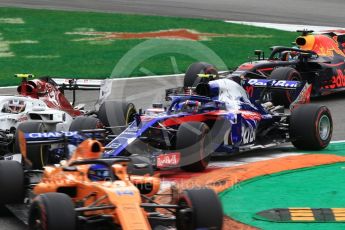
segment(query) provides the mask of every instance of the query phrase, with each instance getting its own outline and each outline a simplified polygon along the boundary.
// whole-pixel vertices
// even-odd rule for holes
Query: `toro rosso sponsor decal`
[[[178,152],[173,152],[175,153],[162,154],[158,156],[157,157],[157,167],[159,168],[163,168],[177,166],[180,164],[180,153]]]
[[[252,120],[245,120],[243,124],[242,123],[241,132],[242,140],[242,144],[248,144],[254,142],[256,138],[256,123],[257,125],[256,121]]]
[[[274,88],[288,88],[286,89],[292,88],[296,88],[299,86],[299,82],[297,81],[276,80],[256,79],[250,79],[248,82],[248,84],[258,87],[265,87],[269,85]]]
[[[66,132],[55,132],[37,133],[25,133],[25,139],[35,139],[48,138],[52,138],[67,137],[72,137],[78,134],[78,131],[70,131]]]
[[[256,132],[255,128],[250,125],[248,126],[243,125],[242,128],[242,144],[248,144],[254,142],[256,138],[255,133]]]

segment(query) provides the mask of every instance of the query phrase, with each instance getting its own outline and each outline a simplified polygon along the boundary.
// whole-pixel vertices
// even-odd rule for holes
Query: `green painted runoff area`
[[[345,163],[337,163],[328,165],[319,166],[303,169],[288,171],[255,178],[243,182],[221,193],[220,196],[224,208],[225,214],[240,222],[262,229],[283,230],[308,229],[313,230],[336,229],[345,229],[345,223],[277,223],[259,220],[256,220],[252,217],[257,213],[264,210],[276,208],[306,207],[315,208],[345,208]],[[318,153],[345,155],[345,143],[332,143],[328,148],[320,152],[313,152]]]
[[[253,49],[263,49],[267,56],[269,52],[269,47],[277,45],[291,46],[298,33],[287,32],[271,29],[227,23],[219,20],[191,19],[172,17],[144,16],[129,14],[84,12],[41,10],[17,8],[0,8],[0,86],[15,85],[20,81],[12,77],[15,73],[31,73],[37,76],[58,76],[88,78],[103,78],[111,76],[116,65],[129,51],[146,40],[142,39],[115,39],[112,34],[117,32],[132,33],[155,32],[165,30],[187,29],[199,33],[211,33],[220,35],[215,37],[205,35],[205,40],[198,41],[176,40],[163,40],[171,42],[168,49],[163,49],[159,41],[145,52],[156,51],[153,56],[146,56],[137,63],[138,55],[134,54],[124,68],[132,70],[124,75],[133,76],[160,75],[164,74],[183,73],[191,63],[198,61],[206,61],[197,52],[205,53],[210,50],[221,59],[225,65],[219,66],[222,70],[231,69],[248,60],[248,57],[254,57]],[[181,47],[183,52],[176,53],[177,47]],[[196,45],[202,45],[203,49]],[[197,49],[193,54],[193,49]]]

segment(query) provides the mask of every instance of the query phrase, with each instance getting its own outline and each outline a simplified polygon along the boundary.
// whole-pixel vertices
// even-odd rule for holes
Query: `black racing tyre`
[[[303,79],[302,78],[299,72],[293,68],[289,67],[281,67],[274,69],[268,79],[277,80],[301,81]],[[291,103],[295,98],[298,95],[295,95],[296,90],[275,90],[271,93],[272,97],[272,101],[274,105],[284,105],[287,109]]]
[[[127,171],[129,175],[148,175],[152,176],[154,174],[154,170],[149,158],[143,156],[137,155],[131,155],[130,158],[131,158],[131,162],[128,164]],[[140,168],[136,168],[135,165],[136,164],[141,165],[139,164],[145,165],[148,167]]]
[[[209,134],[209,127],[205,123],[201,122],[187,122],[181,124],[178,129],[176,139],[176,150],[180,152],[181,156],[180,163],[180,168],[186,171],[197,172],[205,170],[210,160],[211,154],[212,153],[211,146],[211,137]]]
[[[48,154],[49,150],[49,146],[45,145],[30,145],[32,146],[27,146],[27,158],[31,161],[32,165],[32,169],[42,169],[48,162],[49,156]],[[14,145],[15,152],[20,152],[18,131],[20,130],[25,133],[38,133],[47,132],[48,130],[43,122],[25,122],[20,124],[19,125],[17,129],[15,140],[15,147]]]
[[[134,104],[132,103],[121,101],[105,101],[100,107],[99,111],[98,112],[98,117],[101,121],[106,127],[125,126],[126,126],[135,119],[134,118],[136,111]],[[115,129],[112,131],[115,132]]]
[[[19,162],[15,161],[7,160],[1,160],[0,163],[0,205],[11,204],[15,204],[22,203],[24,199],[24,171],[22,166]]]
[[[300,106],[293,110],[290,119],[290,135],[291,141],[294,146],[299,149],[306,150],[320,150],[328,146],[330,142],[332,135],[333,128],[332,117],[328,107],[314,104],[306,104]]]
[[[77,230],[77,219],[74,205],[71,199],[68,195],[61,193],[47,193],[45,194],[41,194],[36,197],[30,207],[29,214],[29,218],[28,222],[30,230]]]
[[[213,74],[217,76],[218,78],[218,72],[216,68],[212,65],[204,62],[198,62],[190,65],[187,70],[184,77],[184,87],[195,87],[200,81],[200,77],[199,79],[198,74]]]
[[[90,117],[78,116],[80,117],[76,117],[72,122],[70,126],[69,131],[79,131],[86,130],[103,128],[103,126],[100,120],[94,117]]]
[[[223,213],[222,206],[217,195],[213,190],[209,189],[194,189],[192,190],[185,190],[180,198],[178,202],[179,208],[176,215],[176,226],[178,230],[210,229],[218,230],[222,229],[223,221]]]

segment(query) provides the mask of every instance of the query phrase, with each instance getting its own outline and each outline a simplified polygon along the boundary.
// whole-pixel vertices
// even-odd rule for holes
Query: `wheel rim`
[[[126,125],[127,125],[135,120],[135,113],[136,115],[135,107],[133,106],[131,106],[129,110],[127,112],[125,119]]]
[[[319,123],[319,135],[321,140],[326,141],[329,137],[330,132],[331,128],[331,125],[329,117],[326,115],[324,115],[320,118]]]

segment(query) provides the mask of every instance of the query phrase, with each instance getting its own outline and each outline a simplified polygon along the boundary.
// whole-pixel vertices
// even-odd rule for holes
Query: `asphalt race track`
[[[331,0],[327,1],[321,0],[264,0],[260,1],[254,0],[215,0],[211,1],[207,0],[96,0],[32,0],[0,0],[0,6],[16,6],[55,9],[88,10],[107,11],[128,12],[146,14],[163,15],[187,17],[200,17],[233,20],[249,21],[300,24],[336,26],[344,26],[345,19],[344,10],[344,0]]]
[[[57,1],[51,0],[0,0],[0,6],[17,6],[35,8],[62,9],[94,11],[108,11],[127,12],[160,15],[165,15],[189,17],[202,17],[244,21],[253,21],[279,23],[305,24],[343,27],[345,21],[344,4],[343,0],[331,0],[327,1],[319,0],[267,0],[263,1],[251,0],[216,0],[212,1],[202,0],[104,0],[61,0]],[[113,82],[113,94],[111,98],[116,99],[126,98],[136,104],[137,108],[146,107],[154,102],[161,101],[163,98],[165,88],[181,85],[181,78],[172,77],[162,78],[122,80]],[[341,140],[345,139],[345,117],[343,117],[345,100],[345,93],[335,95],[331,95],[326,97],[314,99],[313,102],[326,105],[330,108],[335,126],[333,140]],[[0,230],[22,230],[26,228],[8,213],[0,213]],[[90,107],[98,96],[96,92],[78,92],[78,103],[86,103]],[[14,89],[1,89],[0,94],[14,93]],[[240,158],[233,158],[234,162]],[[244,161],[245,157],[238,161]]]

